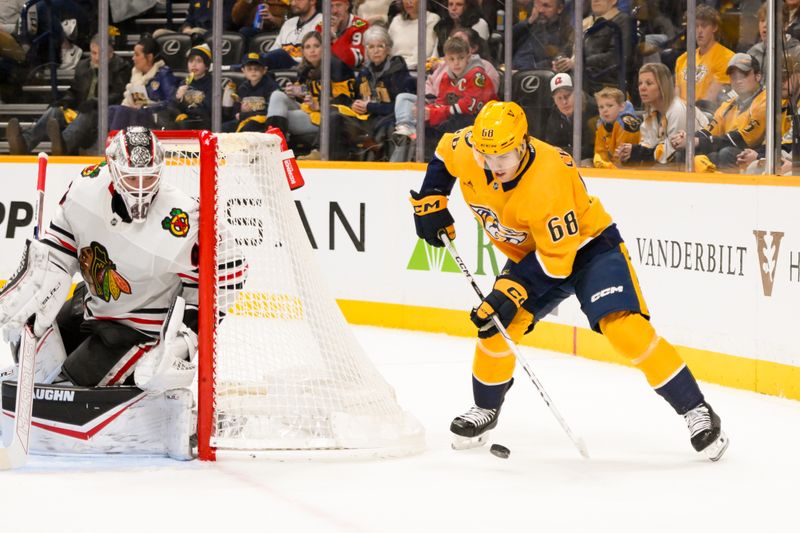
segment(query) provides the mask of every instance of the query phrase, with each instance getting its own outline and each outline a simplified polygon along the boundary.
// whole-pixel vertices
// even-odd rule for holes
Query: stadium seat
[[[296,82],[298,74],[296,70],[272,70],[271,73],[274,77],[279,86],[283,89],[287,86]]]
[[[245,76],[242,72],[232,71],[222,72],[222,84],[223,90],[231,81],[234,85],[238,86],[241,82],[245,80]]]
[[[159,47],[161,55],[167,66],[174,70],[186,70],[187,66],[187,54],[192,45],[191,35],[179,33],[169,33],[158,37],[155,39]]]
[[[244,54],[245,46],[245,40],[244,36],[236,32],[224,32],[222,36],[222,65],[230,65],[239,64]],[[209,37],[206,42],[211,46],[211,37]]]
[[[266,54],[274,43],[278,34],[277,32],[271,32],[267,33],[260,33],[250,38],[249,43],[248,52],[253,53]]]
[[[528,116],[528,133],[538,138],[543,138],[548,116],[553,106],[549,85],[554,72],[546,70],[525,70],[515,72],[512,78],[512,99],[524,108]]]

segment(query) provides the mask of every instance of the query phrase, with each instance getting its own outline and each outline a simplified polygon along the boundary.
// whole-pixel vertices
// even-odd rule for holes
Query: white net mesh
[[[361,349],[324,282],[279,163],[279,138],[268,134],[219,134],[217,224],[228,229],[232,239],[221,238],[216,252],[219,263],[243,253],[248,265],[247,278],[241,291],[220,292],[218,307],[226,316],[219,318],[216,332],[214,418],[211,445],[220,449],[256,450],[285,449],[382,449],[388,454],[418,451],[425,445],[421,425],[397,405],[394,393]],[[167,179],[197,194],[199,143],[195,141],[163,141],[167,156]],[[232,280],[221,279],[217,283],[222,286]]]

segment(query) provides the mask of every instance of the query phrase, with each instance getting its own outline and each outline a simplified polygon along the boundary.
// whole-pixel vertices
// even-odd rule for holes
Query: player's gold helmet
[[[471,142],[475,150],[483,154],[492,155],[504,154],[518,147],[526,139],[528,128],[526,116],[524,111],[516,102],[489,101],[482,109],[476,117],[472,130]]]

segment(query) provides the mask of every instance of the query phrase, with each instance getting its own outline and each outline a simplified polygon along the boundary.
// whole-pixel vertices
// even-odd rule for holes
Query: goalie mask
[[[106,149],[106,157],[115,190],[121,197],[132,220],[138,223],[144,222],[150,207],[159,189],[161,176],[164,166],[164,153],[160,143],[153,133],[145,127],[135,126],[118,131]]]

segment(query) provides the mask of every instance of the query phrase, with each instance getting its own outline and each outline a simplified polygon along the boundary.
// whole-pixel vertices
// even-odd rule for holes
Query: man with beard
[[[555,70],[553,64],[557,59],[566,58],[572,56],[573,31],[568,17],[564,12],[564,0],[535,0],[531,16],[513,26],[513,48],[514,52],[512,64],[514,70],[527,70],[538,69]]]

